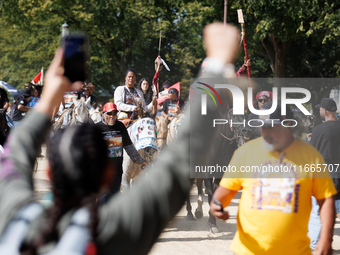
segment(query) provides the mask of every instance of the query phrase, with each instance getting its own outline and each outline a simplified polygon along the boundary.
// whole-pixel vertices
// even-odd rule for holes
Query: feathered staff
[[[244,22],[242,9],[239,9],[237,10],[238,14],[238,21],[241,25],[242,29],[242,34],[241,40],[243,39],[244,50],[245,54],[245,62],[249,61],[248,60],[248,53],[246,40],[244,26]],[[250,66],[247,66],[248,76],[248,78],[251,78],[251,73]]]
[[[155,87],[156,92],[156,96],[158,99],[159,87],[159,73],[162,69],[164,65],[169,72],[170,70],[170,69],[164,60],[160,57],[161,39],[161,33],[160,31],[159,48],[159,53],[156,59],[155,60],[155,70],[156,72],[153,78],[153,84]]]
[[[246,40],[244,26],[244,22],[242,9],[239,9],[237,10],[238,14],[238,21],[241,25],[242,30],[241,35],[241,41],[243,41],[245,56],[245,63],[247,63],[248,59],[248,53]],[[251,74],[250,66],[247,65],[247,69],[248,73],[249,83],[250,87],[252,87]],[[252,102],[254,106],[254,95],[252,95]]]

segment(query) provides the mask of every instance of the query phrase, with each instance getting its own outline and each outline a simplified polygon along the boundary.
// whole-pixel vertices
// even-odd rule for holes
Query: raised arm
[[[5,155],[1,158],[0,173],[0,234],[7,223],[9,218],[13,216],[13,213],[23,205],[34,199],[33,192],[32,171],[38,148],[40,147],[51,124],[50,121],[54,107],[60,102],[62,97],[65,92],[71,89],[80,88],[81,83],[77,83],[71,84],[67,78],[63,76],[64,70],[62,66],[63,53],[62,49],[58,49],[45,78],[45,88],[40,103],[35,111],[28,116],[16,127],[7,144],[5,147]]]
[[[194,132],[191,127],[199,126],[199,121],[192,118],[191,122],[188,117],[183,124],[177,138],[167,149],[163,150],[161,154],[157,159],[152,168],[148,170],[148,175],[141,177],[133,188],[123,195],[113,196],[100,210],[99,235],[97,241],[103,248],[102,253],[108,254],[112,253],[119,254],[147,254],[159,235],[166,225],[182,207],[191,187],[189,151],[190,141],[195,142],[194,146],[196,150],[202,152],[209,148],[210,143],[200,136],[198,132]],[[228,44],[220,44],[222,50],[233,51],[237,49],[238,41],[237,37],[238,35],[237,30],[231,26],[224,26],[220,24],[216,24],[208,27],[209,30],[214,29],[214,37],[210,40],[219,40],[222,31],[223,37],[233,38],[232,45]],[[218,56],[232,56],[232,58],[227,57],[222,61],[232,61],[235,54],[218,54]],[[197,113],[197,105],[193,105],[194,112]]]

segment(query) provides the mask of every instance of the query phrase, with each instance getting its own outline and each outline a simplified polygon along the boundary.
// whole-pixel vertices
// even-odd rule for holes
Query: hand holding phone
[[[224,211],[224,209],[220,201],[214,197],[210,204],[210,210],[211,214],[217,218],[218,218],[225,221],[229,219],[230,216],[228,211]]]
[[[220,212],[223,212],[223,207],[220,201],[218,200],[214,197],[213,198],[214,203],[220,206],[221,207]]]

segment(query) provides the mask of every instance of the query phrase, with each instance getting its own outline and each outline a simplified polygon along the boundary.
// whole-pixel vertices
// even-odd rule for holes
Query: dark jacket
[[[122,195],[113,196],[108,202],[99,208],[99,221],[97,242],[98,246],[98,254],[147,254],[165,226],[182,207],[191,187],[189,175],[189,122],[187,121],[183,126],[177,141],[162,153],[152,169],[148,169],[148,178],[140,177],[133,189]],[[51,125],[49,116],[33,111],[13,132],[7,145],[8,153],[1,159],[0,172],[0,236],[14,215],[22,206],[36,199],[34,196],[32,176],[35,158],[43,140]],[[40,231],[46,220],[45,212],[31,223],[25,242],[29,244]],[[60,237],[68,225],[75,210],[71,210],[62,217],[58,224],[58,229]],[[42,248],[53,247],[54,243],[51,243]]]

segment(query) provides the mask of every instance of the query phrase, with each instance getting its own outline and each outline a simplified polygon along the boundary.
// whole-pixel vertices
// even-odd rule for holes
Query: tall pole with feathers
[[[156,92],[156,96],[158,99],[159,87],[159,73],[162,69],[164,65],[169,72],[170,70],[168,66],[164,60],[160,57],[161,41],[161,36],[162,34],[160,30],[159,48],[159,52],[157,58],[155,60],[155,70],[156,72],[153,78],[153,84],[155,87]]]
[[[248,57],[248,53],[246,39],[244,27],[244,22],[242,9],[239,9],[237,10],[238,14],[238,21],[241,25],[242,31],[242,37],[244,49],[245,55],[245,62],[247,62],[249,58]],[[251,78],[251,73],[250,66],[247,66],[248,76],[248,78]]]

